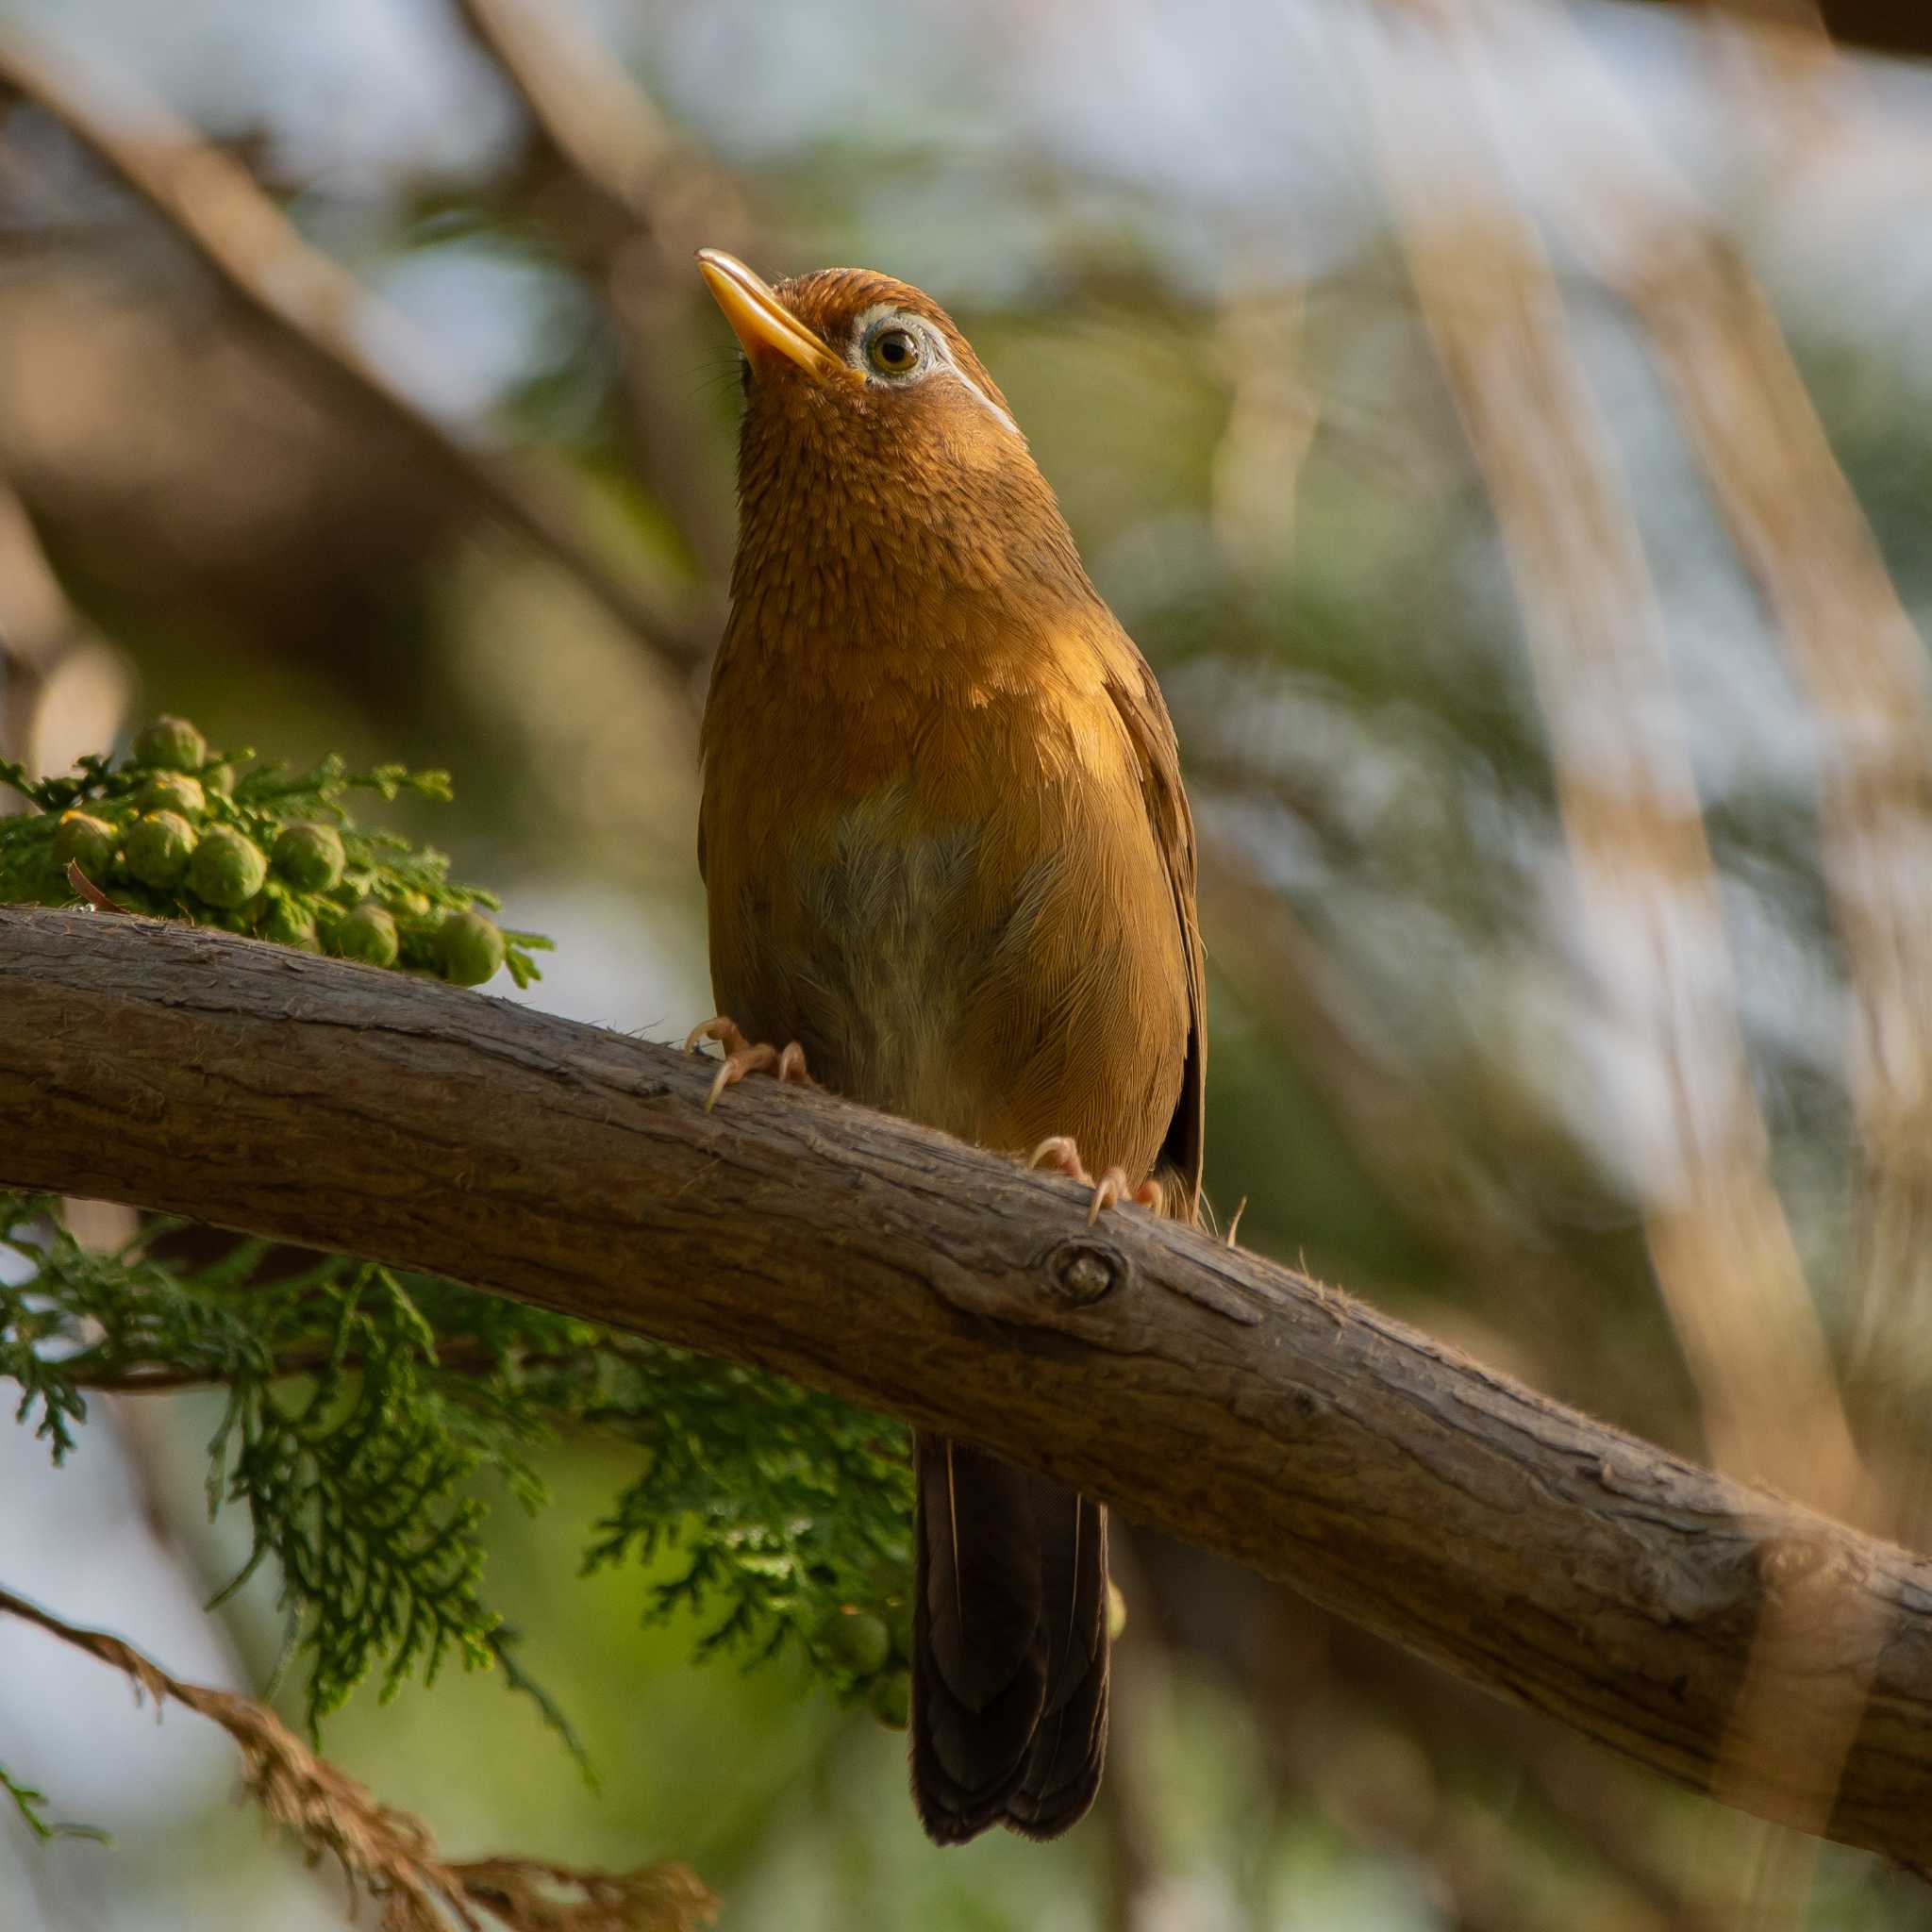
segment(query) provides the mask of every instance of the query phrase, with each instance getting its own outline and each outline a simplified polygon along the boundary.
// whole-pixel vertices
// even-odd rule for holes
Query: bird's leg
[[[815,1086],[807,1067],[804,1050],[795,1040],[780,1050],[768,1042],[750,1042],[733,1019],[721,1014],[692,1029],[685,1041],[684,1052],[693,1053],[704,1041],[717,1041],[725,1053],[708,1095],[705,1111],[709,1112],[725,1088],[758,1071],[771,1071],[779,1081]]]
[[[1074,1140],[1070,1136],[1055,1135],[1040,1142],[1028,1159],[1028,1167],[1050,1166],[1075,1180],[1093,1187],[1088,1220],[1092,1226],[1103,1209],[1127,1199],[1158,1214],[1162,1211],[1164,1193],[1160,1183],[1151,1177],[1131,1188],[1125,1171],[1117,1165],[1108,1169],[1096,1183],[1085,1170]]]

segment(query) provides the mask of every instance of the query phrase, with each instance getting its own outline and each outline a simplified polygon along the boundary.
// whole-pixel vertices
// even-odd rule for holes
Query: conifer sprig
[[[307,1711],[312,1727],[374,1673],[385,1696],[455,1655],[471,1667],[498,1662],[570,1746],[569,1723],[518,1664],[483,1591],[487,1511],[497,1495],[535,1510],[548,1500],[535,1456],[566,1430],[611,1432],[639,1446],[643,1466],[595,1530],[586,1571],[639,1558],[653,1566],[646,1616],[692,1615],[700,1657],[799,1655],[833,1691],[904,1724],[909,1633],[910,1464],[903,1427],[782,1381],[424,1276],[241,1241],[211,1260],[184,1258],[181,1224],[152,1222],[119,1251],[90,1252],[66,1230],[54,1199],[0,1192],[0,1377],[19,1385],[16,1421],[32,1425],[58,1464],[75,1450],[91,1392],[223,1389],[227,1399],[208,1453],[208,1505],[247,1512],[251,1555],[230,1589],[270,1564],[308,1669]],[[447,799],[448,775],[387,764],[355,773],[334,757],[305,772],[213,752],[192,724],[163,717],[137,735],[127,758],[84,758],[71,774],[41,780],[2,760],[0,777],[34,808],[0,821],[0,902],[73,903],[69,866],[118,906],[475,984],[506,965],[520,986],[535,977],[540,936],[497,928],[495,894],[449,880],[445,856],[356,824],[343,802],[354,792]]]
[[[15,1420],[33,1424],[58,1463],[74,1451],[92,1393],[220,1388],[227,1399],[208,1451],[208,1505],[246,1511],[252,1550],[231,1590],[264,1563],[272,1565],[308,1664],[307,1712],[314,1725],[373,1673],[386,1696],[456,1655],[471,1667],[502,1661],[497,1618],[483,1591],[488,1506],[496,1494],[534,1511],[549,1500],[536,1457],[567,1431],[594,1430],[638,1445],[643,1466],[597,1527],[584,1568],[676,1556],[676,1570],[651,1582],[645,1615],[693,1614],[699,1656],[735,1654],[749,1664],[790,1650],[841,1697],[865,1696],[890,1719],[903,1696],[908,1638],[910,1483],[906,1432],[897,1424],[780,1380],[431,1278],[336,1257],[291,1265],[291,1251],[246,1241],[200,1267],[174,1257],[180,1224],[155,1221],[118,1251],[92,1252],[73,1238],[49,1197],[0,1193],[0,1377],[20,1385]]]
[[[125,909],[199,923],[301,947],[433,974],[458,984],[479,985],[506,967],[519,988],[541,976],[531,954],[551,945],[541,935],[500,928],[491,916],[502,908],[493,891],[450,880],[447,856],[386,830],[361,828],[343,801],[358,791],[391,803],[405,792],[441,803],[452,797],[448,774],[387,764],[358,773],[333,755],[304,773],[256,760],[253,751],[221,754],[188,721],[163,717],[142,730],[124,760],[84,757],[70,774],[36,780],[18,763],[0,759],[0,781],[36,808],[0,820],[0,903],[74,904],[78,897],[69,867]]]

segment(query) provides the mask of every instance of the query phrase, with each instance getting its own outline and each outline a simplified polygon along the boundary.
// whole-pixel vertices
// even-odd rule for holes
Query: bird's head
[[[743,353],[746,403],[740,447],[741,537],[733,597],[788,583],[799,593],[900,601],[921,588],[964,595],[1023,586],[1091,592],[1054,495],[1035,464],[1005,398],[950,317],[922,291],[874,271],[830,268],[770,285],[732,256],[705,249],[699,270],[739,339]]]

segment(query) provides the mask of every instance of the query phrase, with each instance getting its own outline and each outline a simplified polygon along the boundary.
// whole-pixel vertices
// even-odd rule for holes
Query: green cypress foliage
[[[76,1450],[92,1392],[215,1389],[226,1398],[208,1447],[208,1506],[246,1512],[252,1550],[225,1594],[264,1564],[273,1568],[306,1670],[306,1708],[312,1727],[373,1674],[385,1697],[455,1656],[468,1667],[500,1667],[575,1751],[568,1721],[517,1663],[484,1585],[486,1513],[505,1497],[534,1510],[549,1500],[533,1457],[564,1434],[592,1430],[636,1446],[638,1473],[587,1535],[585,1571],[643,1559],[659,1569],[641,1607],[651,1621],[691,1612],[701,1657],[734,1655],[748,1666],[791,1649],[838,1695],[892,1717],[908,1659],[911,1491],[908,1434],[901,1425],[780,1380],[422,1275],[243,1241],[206,1261],[179,1223],[151,1222],[122,1250],[94,1253],[73,1239],[51,1197],[0,1193],[0,1377],[18,1386],[15,1419],[46,1441],[56,1464]],[[0,776],[36,808],[0,823],[0,902],[71,903],[68,856],[106,862],[107,878],[84,874],[118,905],[310,947],[358,907],[388,914],[402,939],[398,970],[438,973],[441,921],[500,905],[486,890],[450,883],[444,856],[356,825],[341,802],[352,791],[448,797],[447,777],[391,765],[355,774],[334,758],[300,775],[211,750],[185,726],[161,748],[204,785],[200,833],[225,826],[272,858],[267,886],[242,908],[202,903],[191,888],[156,891],[126,873],[118,856],[158,767],[88,758],[72,777],[37,781],[2,763]],[[520,986],[535,976],[540,936],[506,930],[505,960]],[[37,1825],[37,1793],[8,1781],[16,1808]]]

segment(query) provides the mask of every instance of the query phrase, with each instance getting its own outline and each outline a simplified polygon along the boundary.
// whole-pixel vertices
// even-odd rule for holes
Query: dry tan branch
[[[1418,297],[1493,505],[1518,594],[1549,735],[1567,839],[1611,1014],[1667,1088],[1667,1105],[1619,1122],[1625,1156],[1640,1172],[1649,1241],[1660,1285],[1699,1389],[1708,1438],[1721,1466],[1847,1507],[1861,1478],[1793,1241],[1768,1174],[1765,1128],[1750,1078],[1735,1006],[1722,909],[1655,596],[1615,455],[1565,329],[1556,281],[1529,223],[1513,209],[1484,131],[1480,87],[1469,73],[1482,55],[1467,20],[1443,20],[1431,85],[1455,89],[1453,125],[1469,133],[1424,153],[1410,140],[1399,96],[1378,97],[1385,169]]]
[[[273,1822],[294,1834],[311,1859],[328,1857],[339,1865],[354,1901],[364,1895],[380,1902],[382,1932],[483,1932],[482,1910],[511,1932],[688,1932],[713,1922],[718,1902],[686,1867],[666,1863],[618,1875],[500,1857],[472,1861],[445,1859],[421,1819],[380,1804],[363,1786],[303,1744],[274,1711],[254,1699],[175,1678],[122,1638],[72,1625],[28,1601],[0,1589],[0,1613],[19,1617],[124,1673],[158,1707],[171,1698],[225,1729],[241,1754],[246,1790]]]
[[[1761,1155],[1763,1131],[1749,1107],[1736,1108],[1721,1162],[1685,1160],[1689,1197],[1682,1211],[1650,1212],[1654,1254],[1703,1390],[1722,1466],[1781,1478],[1830,1511],[1915,1537],[1926,1508],[1924,1249],[1932,1205],[1923,1150],[1932,1109],[1931,909],[1921,876],[1931,736],[1922,649],[1764,299],[1745,265],[1723,242],[1631,106],[1556,10],[1523,9],[1594,86],[1627,162],[1615,187],[1568,185],[1554,195],[1563,236],[1638,311],[1733,536],[1797,658],[1829,734],[1822,777],[1826,874],[1848,958],[1856,1016],[1851,1056],[1865,1163],[1858,1264],[1851,1289],[1878,1450],[1876,1489],[1855,1462]],[[1558,306],[1526,223],[1507,211],[1500,181],[1476,165],[1464,188],[1493,211],[1482,225],[1492,259],[1443,261],[1424,243],[1416,274],[1524,584],[1571,832],[1584,874],[1615,866],[1682,923],[1700,899],[1712,932],[1717,900],[1686,759],[1665,732],[1638,740],[1629,708],[1630,752],[1611,756],[1620,720],[1591,711],[1588,658],[1626,658],[1625,691],[1641,691],[1654,717],[1670,689],[1634,525],[1615,488],[1614,464],[1551,321],[1516,331],[1519,354],[1483,357],[1504,332],[1503,310],[1444,294],[1458,267],[1469,289],[1522,288],[1551,320]],[[1761,1682],[1739,1707],[1734,1776],[1749,1778],[1771,1752],[1810,1761],[1823,1806],[1857,1713],[1855,1686],[1841,1713],[1796,1733]],[[1705,1014],[1679,1051],[1679,1085],[1691,1098],[1743,1091],[1741,1041],[1728,1013]],[[1803,1899],[1801,1847],[1766,1847],[1758,1901]],[[1656,974],[1674,1011],[1696,1010],[1683,959],[1659,945]],[[1759,1639],[1765,1649],[1807,1639],[1772,1617]],[[1815,33],[1782,47],[1789,58],[1830,58]],[[1565,600],[1585,617],[1579,649],[1564,650]],[[1539,413],[1507,408],[1512,383],[1539,395]],[[1671,1277],[1672,1259],[1704,1292],[1704,1310]],[[1721,1426],[1740,1399],[1747,1427]],[[1762,1454],[1774,1438],[1786,1444],[1782,1463]]]
[[[1377,96],[1385,167],[1418,297],[1493,505],[1524,616],[1553,755],[1564,825],[1611,1014],[1651,1066],[1663,1104],[1626,1109],[1623,1143],[1641,1178],[1648,1245],[1665,1302],[1697,1383],[1708,1442],[1721,1470],[1776,1482],[1835,1513],[1871,1523],[1874,1506],[1768,1160],[1768,1137],[1749,1074],[1716,878],[1651,580],[1613,444],[1564,329],[1559,291],[1532,225],[1511,204],[1485,119],[1476,8],[1418,1],[1457,108],[1443,119],[1464,135],[1424,158],[1401,117],[1415,104]],[[1829,1813],[1840,1761],[1855,1737],[1863,1691],[1853,1680],[1798,1711],[1782,1688],[1818,1633],[1874,1608],[1855,1596],[1830,1605],[1828,1582],[1813,1597],[1773,1604],[1760,1628],[1747,1690],[1735,1705],[1715,1792],[1751,1810],[1759,1783],[1808,1783],[1811,1802],[1781,1815],[1809,1830]]]
[[[524,104],[540,136],[578,184],[611,203],[623,221],[641,231],[656,225],[652,180],[677,153],[678,142],[653,107],[610,62],[596,57],[584,38],[563,35],[523,0],[454,0],[457,16],[499,67]]]
[[[1670,199],[1649,199],[1635,186],[1593,209],[1574,211],[1565,230],[1639,315],[1728,527],[1805,681],[1824,737],[1820,778],[1824,874],[1845,954],[1853,1016],[1848,1056],[1863,1159],[1857,1269],[1846,1292],[1856,1322],[1852,1376],[1871,1429],[1889,1526],[1916,1538],[1932,1506],[1932,890],[1923,860],[1932,823],[1932,691],[1928,691],[1924,643],[1890,578],[1864,513],[1836,458],[1769,301],[1747,265],[1671,176],[1661,153],[1646,153],[1634,180],[1669,184]],[[1642,124],[1632,110],[1624,123],[1641,141]]]
[[[1776,1707],[1794,1729],[1871,1678],[1826,1824],[1831,1835],[1917,1866],[1932,1864],[1932,1565],[1780,1499],[1733,1484],[1544,1399],[1300,1274],[1130,1211],[1088,1229],[1082,1190],[825,1096],[752,1081],[706,1115],[707,1070],[670,1051],[508,1004],[188,926],[76,912],[0,908],[0,1183],[58,1188],[424,1269],[709,1353],[763,1365],[995,1449],[1255,1569],[1471,1678],[1700,1789],[1709,1786],[1759,1623],[1781,1611],[1806,1638],[1769,1659]],[[1764,1816],[1807,1817],[1816,1797],[1804,1765],[1773,1756],[1743,1795]]]
[[[1666,0],[1681,12],[1730,14],[1732,25],[1781,31],[1794,38],[1823,29],[1848,44],[1902,57],[1932,57],[1932,16],[1919,0]]]
[[[14,28],[0,32],[0,95],[14,93],[50,116],[125,184],[201,261],[229,296],[331,392],[388,428],[458,500],[493,516],[561,565],[626,627],[682,672],[702,655],[681,612],[592,549],[582,533],[573,500],[582,493],[563,467],[531,450],[511,457],[465,444],[427,414],[362,346],[375,323],[391,341],[406,334],[398,317],[378,313],[375,298],[351,274],[307,243],[243,168],[156,102],[145,103],[132,120],[115,120],[90,104],[92,88]],[[126,94],[129,83],[117,77],[116,92]]]

